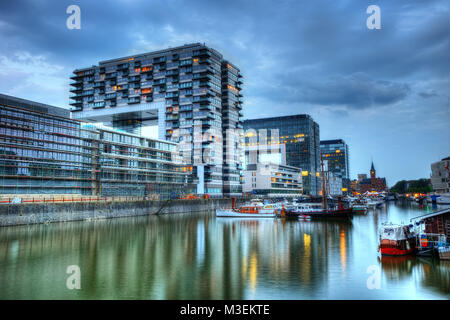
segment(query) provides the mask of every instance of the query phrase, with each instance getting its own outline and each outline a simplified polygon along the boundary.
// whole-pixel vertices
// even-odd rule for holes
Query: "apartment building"
[[[139,134],[144,126],[158,125],[158,139],[181,143],[184,164],[192,166],[192,174],[198,182],[196,191],[200,194],[206,193],[213,197],[240,195],[242,191],[242,168],[239,144],[239,131],[242,127],[242,76],[239,69],[229,61],[225,60],[220,52],[199,43],[195,43],[153,52],[104,61],[91,67],[75,69],[71,85],[73,113],[73,118],[94,122],[99,122],[130,133]]]

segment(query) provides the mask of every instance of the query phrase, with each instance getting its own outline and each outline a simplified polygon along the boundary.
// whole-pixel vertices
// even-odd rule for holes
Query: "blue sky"
[[[386,177],[390,186],[400,179],[429,177],[431,163],[450,155],[450,23],[449,2],[445,0],[297,1],[236,0],[222,1],[171,1],[128,0],[114,1],[28,1],[17,0],[0,2],[0,92],[40,102],[68,108],[70,75],[75,68],[91,66],[103,60],[201,41],[217,50],[240,68],[244,76],[244,118],[251,118],[308,113],[320,124],[321,139],[343,139],[349,144],[351,177],[368,172],[373,158],[378,175]],[[81,9],[81,30],[69,30],[66,26],[66,7],[76,3]],[[369,30],[366,26],[366,8],[374,3],[381,8],[381,30]]]

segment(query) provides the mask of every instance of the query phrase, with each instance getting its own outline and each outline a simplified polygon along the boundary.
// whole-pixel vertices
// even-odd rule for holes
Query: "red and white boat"
[[[231,217],[252,218],[276,218],[276,209],[270,208],[264,208],[264,206],[252,205],[245,205],[235,209],[216,209],[216,217]]]
[[[383,224],[380,229],[380,236],[379,251],[381,251],[381,255],[390,256],[402,256],[411,254],[415,253],[416,249],[416,237],[414,233],[410,230],[409,226],[405,226],[394,224]]]

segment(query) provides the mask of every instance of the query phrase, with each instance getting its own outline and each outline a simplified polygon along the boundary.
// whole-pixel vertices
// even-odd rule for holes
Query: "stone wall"
[[[113,218],[120,217],[148,215],[199,212],[205,212],[219,208],[231,208],[231,199],[209,199],[205,200],[180,200],[158,201],[110,201],[104,202],[40,203],[4,204],[0,205],[0,226],[9,226],[41,223],[60,222]],[[243,200],[238,198],[235,203],[240,204]]]

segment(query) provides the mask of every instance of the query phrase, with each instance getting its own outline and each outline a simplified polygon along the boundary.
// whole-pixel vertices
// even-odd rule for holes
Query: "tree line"
[[[408,193],[427,193],[432,192],[432,186],[429,179],[421,178],[423,179],[413,180],[402,180],[397,182],[390,190],[392,192],[401,194]]]

